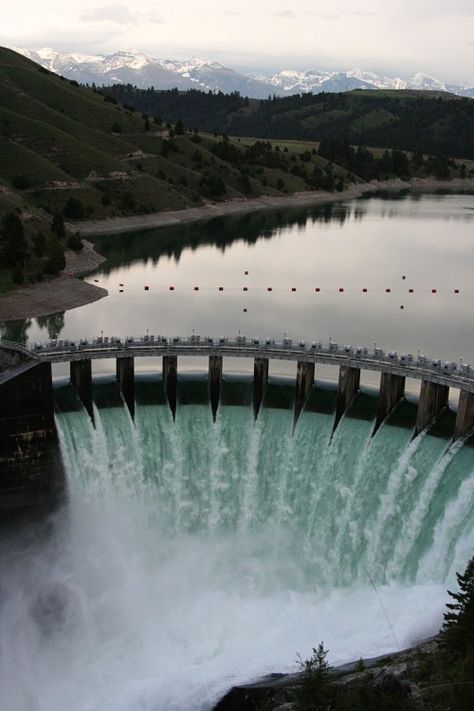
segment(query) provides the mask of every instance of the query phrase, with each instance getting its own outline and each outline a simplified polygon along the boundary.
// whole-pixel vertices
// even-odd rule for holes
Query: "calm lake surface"
[[[96,238],[96,247],[109,261],[86,279],[107,289],[110,295],[100,301],[62,314],[4,326],[3,337],[41,341],[53,336],[65,338],[93,337],[98,335],[189,334],[236,335],[238,331],[249,336],[317,340],[373,346],[374,342],[388,350],[419,352],[444,359],[474,361],[473,323],[474,195],[434,194],[363,198],[303,211],[280,210],[132,234]],[[94,364],[95,369],[111,369],[105,362]],[[143,361],[136,366],[146,370],[150,365]],[[286,364],[275,364],[279,371],[285,371]]]

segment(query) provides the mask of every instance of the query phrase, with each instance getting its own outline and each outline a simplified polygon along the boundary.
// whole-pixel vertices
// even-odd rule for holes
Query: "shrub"
[[[30,180],[26,175],[22,174],[23,175],[17,175],[12,178],[12,186],[16,189],[24,190],[30,188],[32,184]]]
[[[78,198],[70,197],[62,211],[63,216],[72,219],[80,219],[84,218],[85,214],[85,209],[82,203]]]
[[[83,244],[81,239],[78,233],[74,233],[76,234],[70,236],[68,239],[67,244],[68,248],[72,250],[77,253],[83,249]]]

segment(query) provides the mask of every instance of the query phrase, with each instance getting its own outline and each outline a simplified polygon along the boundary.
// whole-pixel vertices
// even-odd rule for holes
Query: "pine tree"
[[[326,659],[328,652],[324,647],[324,643],[321,641],[317,648],[312,648],[312,656],[307,660],[302,660],[299,656],[297,662],[302,674],[302,683],[296,694],[296,707],[297,711],[324,711],[331,706],[332,689],[329,677],[329,665]]]
[[[23,224],[21,220],[15,213],[9,212],[4,215],[0,227],[0,262],[7,266],[13,266],[17,264],[21,264],[28,257],[28,247]]]
[[[459,592],[453,592],[448,590],[448,594],[453,598],[455,602],[446,604],[448,611],[444,615],[444,621],[442,631],[443,644],[448,651],[457,656],[463,655],[470,651],[474,651],[474,557],[469,561],[464,574],[457,573]]]

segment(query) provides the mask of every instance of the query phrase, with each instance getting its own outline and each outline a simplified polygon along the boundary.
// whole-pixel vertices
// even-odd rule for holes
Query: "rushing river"
[[[318,381],[293,435],[292,409],[274,406],[291,400],[293,389],[274,379],[255,425],[245,378],[236,385],[226,373],[242,364],[224,364],[223,404],[213,424],[209,405],[181,396],[173,423],[159,379],[138,379],[135,424],[109,381],[95,385],[95,429],[68,385],[57,387],[57,423],[68,482],[68,503],[46,526],[2,535],[0,547],[0,710],[20,711],[207,711],[231,685],[276,671],[294,670],[296,654],[306,656],[323,639],[332,664],[402,648],[438,630],[449,588],[474,551],[474,449],[472,441],[451,443],[453,413],[446,412],[433,428],[412,440],[416,406],[405,401],[372,437],[376,398],[361,394],[332,437],[334,390]],[[240,330],[250,334],[324,339],[330,335],[341,342],[366,343],[474,361],[472,330],[473,196],[454,196],[363,200],[301,214],[263,215],[142,235],[105,238],[97,246],[111,260],[90,279],[109,289],[110,296],[98,303],[49,318],[14,324],[3,330],[5,336],[41,340],[49,335],[75,338],[100,334],[203,332],[233,334]],[[157,370],[157,363],[144,363],[142,369]]]

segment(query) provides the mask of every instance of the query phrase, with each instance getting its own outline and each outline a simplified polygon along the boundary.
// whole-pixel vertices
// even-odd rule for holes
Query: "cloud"
[[[305,12],[307,13],[305,14],[316,17],[323,20],[335,21],[339,19],[339,17],[340,17],[338,13],[325,13],[319,12],[317,11],[309,10]]]
[[[293,11],[289,10],[284,10],[280,11],[277,11],[270,13],[274,16],[286,19],[295,19],[296,17],[295,13]]]
[[[368,11],[354,10],[352,11],[342,11],[347,15],[352,15],[366,17],[371,16],[369,17],[381,15],[380,14],[380,12],[376,11]]]
[[[127,7],[123,5],[115,3],[115,4],[100,6],[91,12],[83,13],[80,19],[87,22],[100,22],[105,21],[117,24],[132,24],[137,20],[137,16]]]

